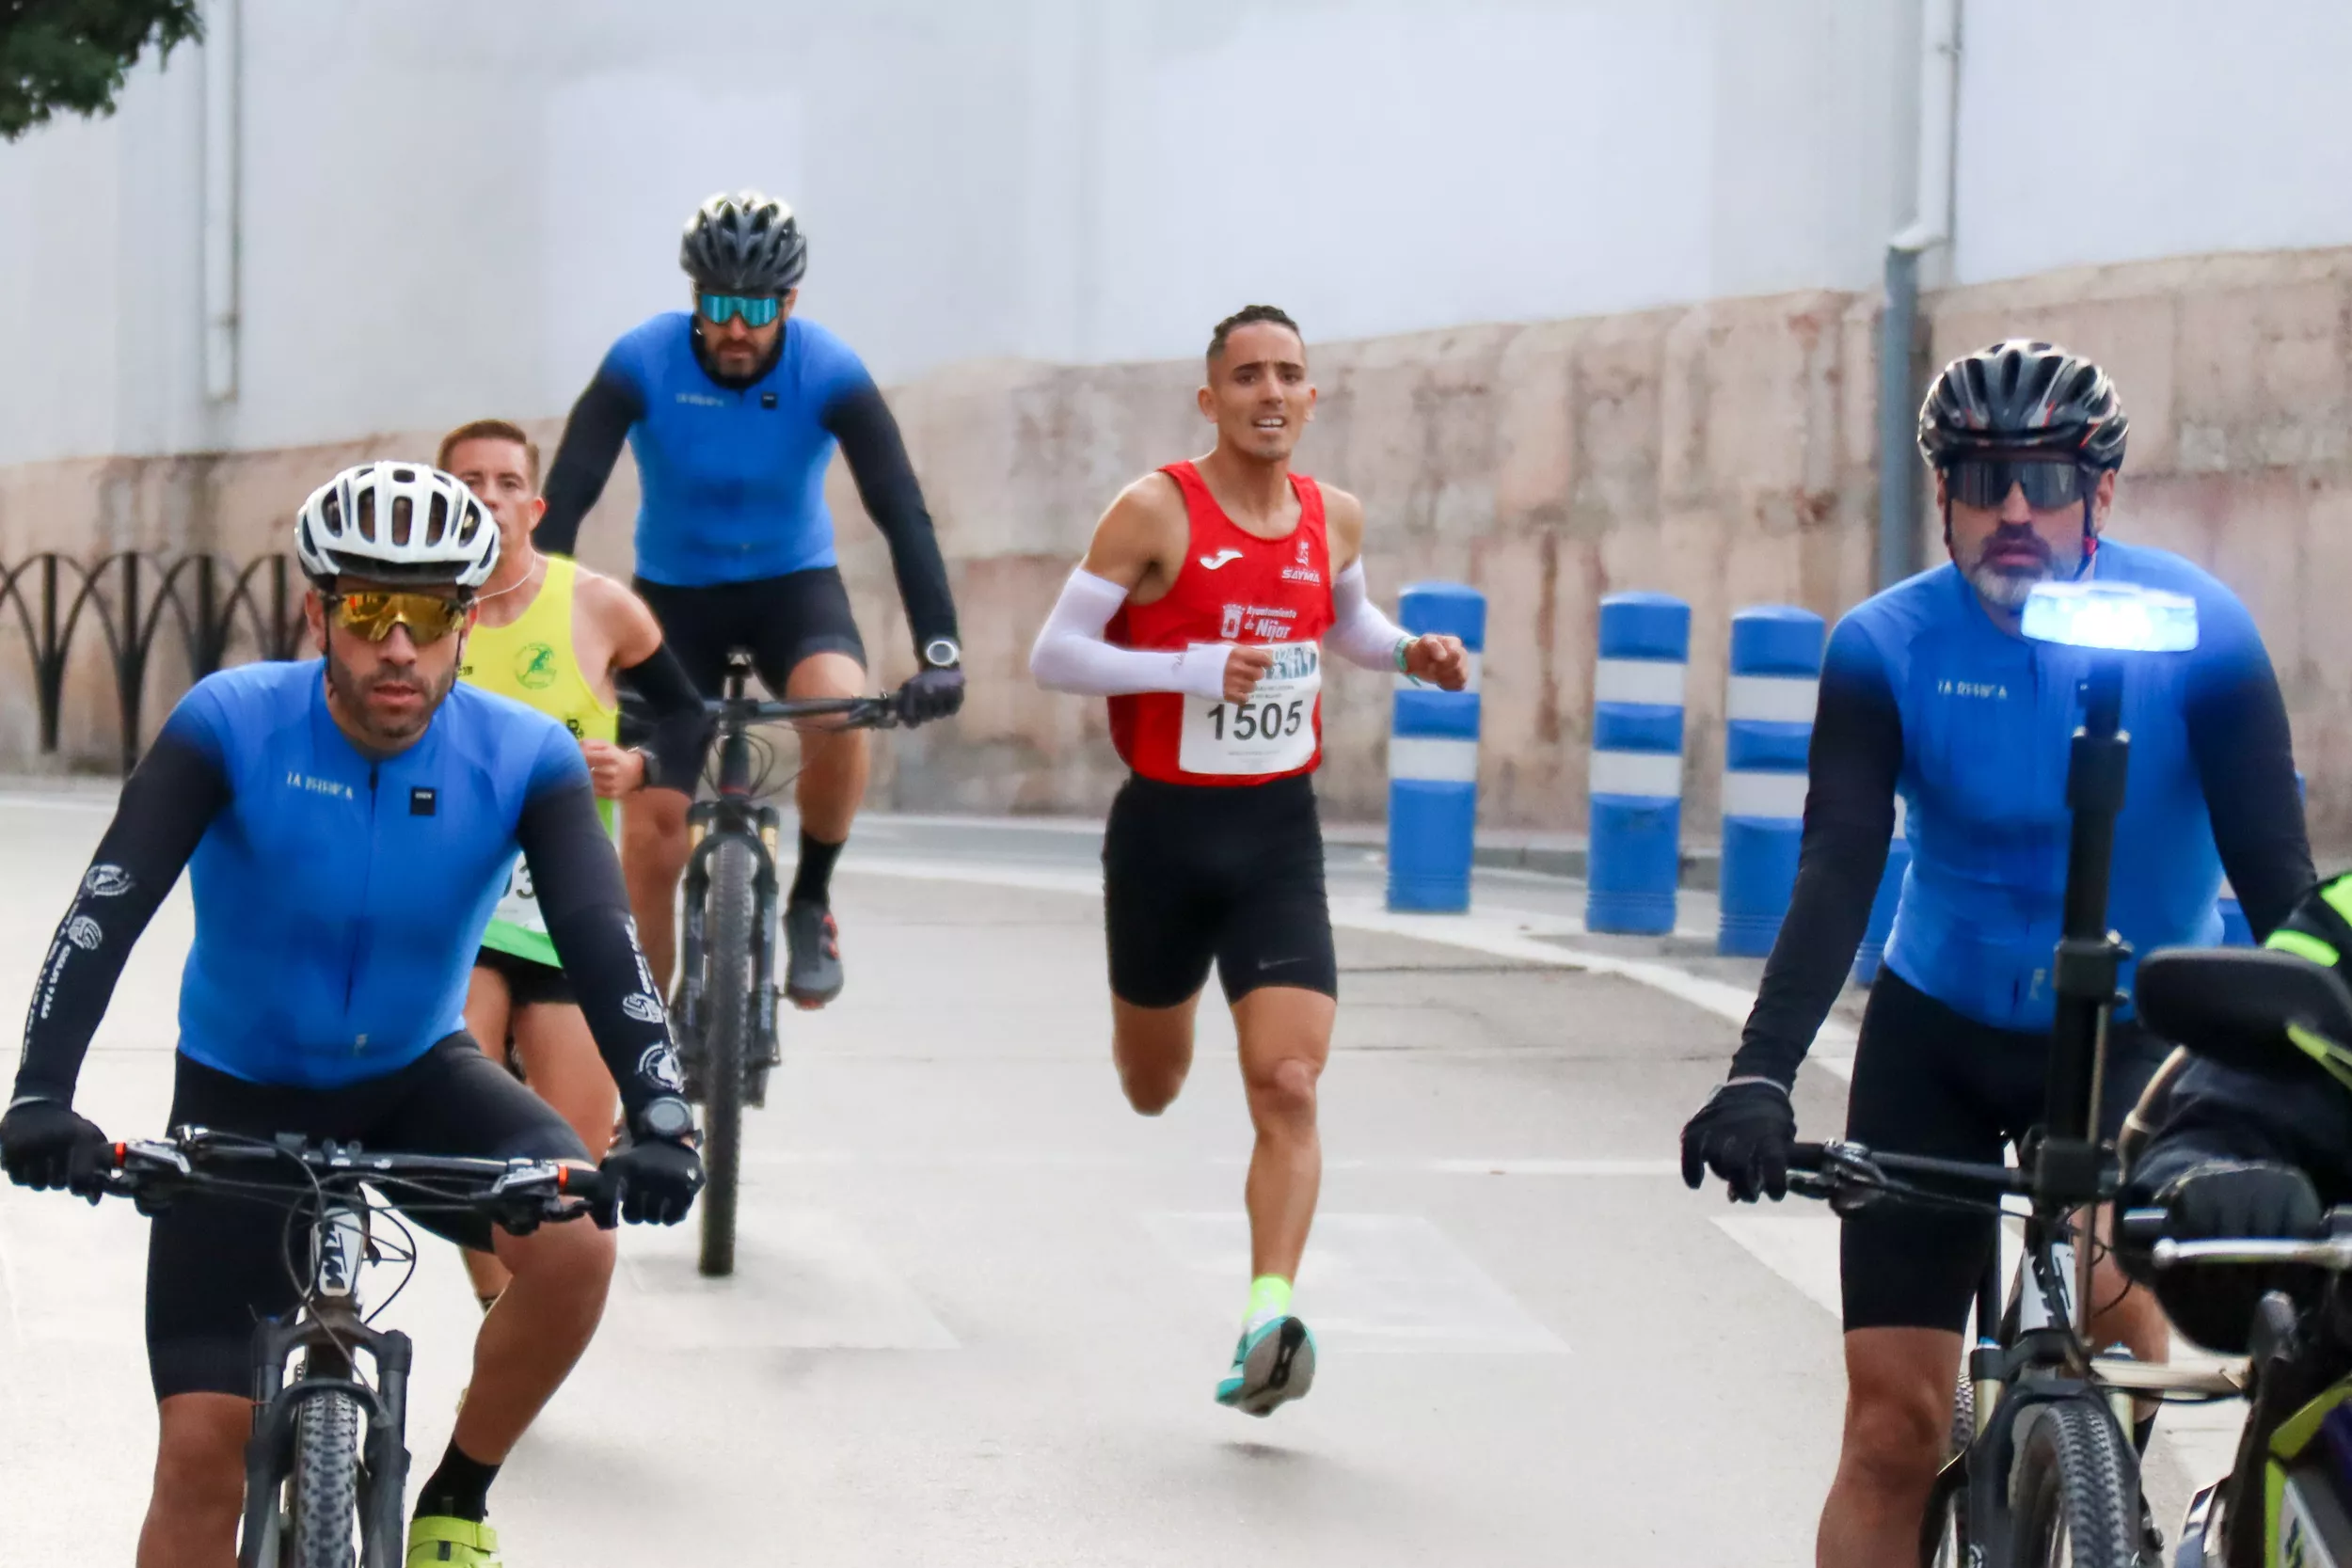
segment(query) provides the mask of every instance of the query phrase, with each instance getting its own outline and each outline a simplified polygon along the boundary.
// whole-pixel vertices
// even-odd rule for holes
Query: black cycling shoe
[[[835,922],[827,905],[811,899],[789,902],[783,917],[788,953],[786,994],[795,1006],[806,1011],[821,1007],[840,993],[844,980]]]

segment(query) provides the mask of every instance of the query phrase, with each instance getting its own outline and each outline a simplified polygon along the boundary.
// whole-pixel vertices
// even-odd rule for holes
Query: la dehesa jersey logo
[[[555,683],[557,673],[555,652],[551,645],[542,642],[532,642],[523,646],[516,654],[514,673],[516,683],[528,689],[544,689]]]

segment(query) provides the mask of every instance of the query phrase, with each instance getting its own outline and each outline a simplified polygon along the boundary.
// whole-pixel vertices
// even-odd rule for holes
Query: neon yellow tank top
[[[577,658],[573,639],[577,566],[568,557],[546,556],[544,579],[532,600],[514,622],[501,626],[476,626],[469,635],[459,675],[481,689],[516,700],[564,723],[577,739],[615,740],[619,709],[602,704]],[[487,947],[553,966],[559,963],[531,887],[528,869],[518,857],[510,874],[510,883],[483,939]],[[613,801],[600,799],[596,806],[609,832],[613,824]]]

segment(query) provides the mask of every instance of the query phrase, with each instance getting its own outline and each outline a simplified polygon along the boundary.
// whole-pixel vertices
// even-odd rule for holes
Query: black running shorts
[[[291,1132],[314,1142],[331,1138],[386,1151],[474,1157],[589,1160],[588,1152],[560,1116],[461,1033],[442,1041],[416,1061],[389,1074],[329,1090],[247,1082],[179,1055],[169,1126],[194,1125],[265,1138]],[[215,1195],[190,1194],[176,1197],[151,1224],[146,1302],[146,1328],[151,1380],[158,1400],[194,1391],[246,1396],[252,1386],[251,1348],[256,1321],[291,1312],[299,1297],[285,1262],[289,1212],[278,1205]],[[465,1246],[487,1249],[493,1227],[480,1216],[416,1212],[409,1222]]]
[[[1130,777],[1111,806],[1104,844],[1106,931],[1111,988],[1119,999],[1145,1008],[1184,1003],[1202,989],[1214,962],[1230,1005],[1259,987],[1286,985],[1337,996],[1337,964],[1326,895],[1322,839],[1311,777],[1303,774],[1251,786],[1195,786]]]
[[[772,693],[782,697],[792,669],[820,652],[844,653],[865,666],[866,654],[843,580],[836,567],[818,567],[766,579],[682,588],[634,578],[631,587],[654,611],[664,639],[705,697],[723,696],[727,657],[738,649],[751,653],[757,673]]]
[[[507,984],[511,1007],[517,1008],[538,1005],[580,1006],[564,969],[485,945],[478,950],[473,967],[497,973]]]
[[[2009,1030],[1972,1021],[1907,983],[1890,970],[1882,970],[1866,1009],[1856,1052],[1845,1135],[1874,1149],[1993,1164],[2043,1116],[2050,1037]],[[1964,1328],[1979,1278],[1998,1240],[1994,1216],[1884,1201],[1846,1216],[1840,1247],[1844,1327]],[[2101,1104],[2101,1136],[2113,1137],[2170,1049],[2130,1020],[2111,1024]]]

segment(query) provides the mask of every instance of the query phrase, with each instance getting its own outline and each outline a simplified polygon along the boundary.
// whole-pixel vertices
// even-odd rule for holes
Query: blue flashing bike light
[[[2068,646],[2111,652],[2153,653],[2187,652],[2199,645],[2196,603],[2189,597],[2127,582],[2044,582],[2032,587],[2024,610],[2021,631],[2028,639]]]

